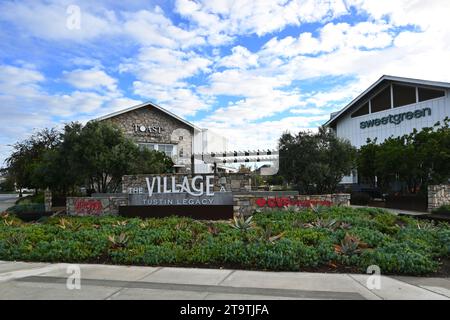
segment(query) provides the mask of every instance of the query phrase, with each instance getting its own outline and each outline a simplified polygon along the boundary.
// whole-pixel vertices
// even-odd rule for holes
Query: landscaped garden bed
[[[426,221],[393,215],[381,209],[354,209],[346,207],[300,209],[255,213],[252,219],[231,221],[201,221],[178,217],[155,219],[126,218],[117,216],[91,217],[56,217],[44,218],[34,223],[26,223],[11,215],[3,214],[0,219],[0,260],[12,260],[52,262],[125,264],[129,265],[215,267],[286,271],[365,272],[369,265],[378,265],[383,274],[431,274],[439,271],[443,261],[447,261],[450,251],[450,229],[447,223],[432,224]]]

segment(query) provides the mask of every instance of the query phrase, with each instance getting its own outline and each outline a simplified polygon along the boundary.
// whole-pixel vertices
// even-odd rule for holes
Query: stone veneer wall
[[[226,191],[231,191],[235,192],[242,191],[252,191],[251,182],[251,175],[249,174],[221,173],[217,173],[214,177],[213,184],[214,182],[214,191],[220,191],[222,185],[225,187]],[[149,177],[149,178],[161,176],[162,177],[167,176],[168,178],[174,176],[177,178],[177,183],[181,183],[183,178],[187,176],[190,182],[193,176],[189,174],[143,174],[141,175],[126,175],[122,177],[122,193],[129,193],[130,188],[138,190],[140,187],[142,192],[143,193],[147,193],[147,187],[145,178]],[[212,174],[199,174],[197,175],[207,176],[214,175]]]
[[[450,185],[446,184],[444,185],[429,185],[428,188],[428,211],[432,211],[434,209],[438,208],[443,205],[447,204],[450,205]]]
[[[76,215],[80,216],[89,215],[95,215],[99,216],[112,214],[114,215],[118,214],[119,210],[119,206],[128,204],[128,197],[125,195],[118,196],[107,196],[85,197],[67,197],[66,206],[66,213],[70,215]]]
[[[282,208],[278,205],[272,208],[266,205],[262,207],[257,204],[258,199],[288,199],[291,201],[302,201],[306,206],[308,203],[319,204],[322,202],[326,202],[332,205],[350,206],[350,194],[336,194],[314,195],[299,195],[294,192],[251,192],[249,193],[233,194],[233,210],[234,216],[246,216],[251,215],[254,211],[259,209],[266,210],[278,210]]]
[[[151,106],[147,106],[124,113],[105,120],[104,121],[112,123],[118,126],[126,135],[137,143],[173,144],[177,145],[177,154],[173,159],[176,164],[185,164],[190,163],[192,151],[193,132],[193,128],[157,109]],[[159,134],[155,133],[136,133],[134,130],[134,124],[140,125],[161,127],[163,131]],[[183,157],[179,158],[179,151],[183,148]]]

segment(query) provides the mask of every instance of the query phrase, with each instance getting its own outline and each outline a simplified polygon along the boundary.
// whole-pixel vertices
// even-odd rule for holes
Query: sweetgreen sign
[[[384,125],[391,123],[397,125],[406,120],[410,120],[419,118],[427,116],[431,116],[431,109],[429,108],[418,109],[418,110],[401,113],[393,115],[391,114],[384,117],[360,122],[360,128],[362,129]]]

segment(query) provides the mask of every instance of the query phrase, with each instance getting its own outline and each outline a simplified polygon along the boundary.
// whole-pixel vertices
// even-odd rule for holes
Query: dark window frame
[[[418,103],[418,98],[417,87],[416,85],[412,85],[392,83],[392,91],[393,95],[392,96],[393,104],[392,108],[397,108],[407,106]],[[397,105],[397,103],[400,101],[396,101],[396,87],[400,87],[411,89],[415,90],[414,91],[414,100],[413,102],[409,102],[401,105]]]
[[[438,99],[445,98],[446,96],[446,90],[444,89],[437,89],[429,87],[421,86],[417,86],[417,103],[419,103],[433,100]],[[444,93],[442,94],[444,95],[433,98],[432,98],[425,100],[421,100],[420,93],[421,88],[423,90],[427,90],[439,92]]]
[[[368,99],[365,103],[360,104],[356,110],[352,113],[351,114],[351,118],[356,118],[362,116],[367,115],[371,113],[370,110],[370,103]],[[357,113],[366,106],[367,104],[367,113],[355,115]]]
[[[370,114],[385,111],[391,109],[392,109],[392,84],[387,85],[387,86],[380,90],[370,98]],[[388,102],[389,100],[389,105],[387,108],[375,111],[374,110],[374,105],[373,100],[385,92],[385,90],[388,94],[388,98],[389,96]]]

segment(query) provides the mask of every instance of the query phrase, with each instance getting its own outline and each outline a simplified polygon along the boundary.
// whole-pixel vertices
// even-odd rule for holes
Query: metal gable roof
[[[337,120],[349,109],[356,104],[361,100],[375,88],[383,83],[388,81],[409,84],[438,87],[443,88],[450,88],[450,83],[446,82],[441,82],[424,80],[409,78],[400,77],[384,75],[374,83],[367,89],[357,97],[353,100],[346,106],[335,114],[332,118],[325,123],[324,126],[329,126]]]
[[[92,120],[95,121],[100,121],[114,117],[134,110],[148,106],[152,106],[153,107],[174,118],[198,131],[202,131],[202,129],[191,123],[185,120],[171,112],[157,105],[152,102],[144,102],[144,103],[127,108],[122,110],[105,115],[95,119]]]

